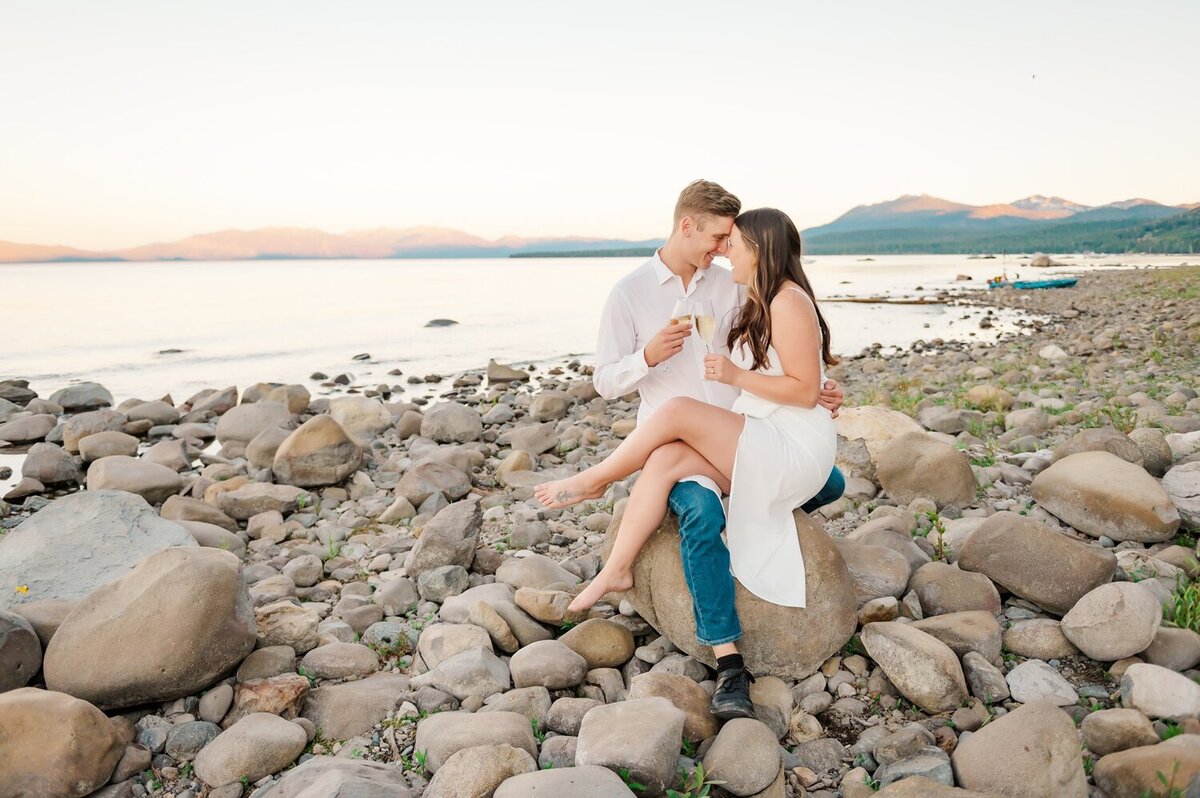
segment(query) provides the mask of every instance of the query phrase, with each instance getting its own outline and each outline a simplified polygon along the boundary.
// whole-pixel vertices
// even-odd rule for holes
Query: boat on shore
[[[1013,281],[998,280],[994,279],[988,282],[988,289],[1010,287],[1021,290],[1056,288],[1066,288],[1076,286],[1078,278],[1058,278],[1059,279]]]

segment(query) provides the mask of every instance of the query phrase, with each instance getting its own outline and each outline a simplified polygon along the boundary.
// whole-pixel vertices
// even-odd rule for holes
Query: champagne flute
[[[716,321],[712,303],[709,301],[703,300],[693,303],[693,311],[697,331],[704,342],[707,352],[712,353],[711,345],[716,331]]]
[[[691,316],[691,312],[685,300],[681,298],[676,301],[671,312],[670,324],[673,325],[692,321]]]

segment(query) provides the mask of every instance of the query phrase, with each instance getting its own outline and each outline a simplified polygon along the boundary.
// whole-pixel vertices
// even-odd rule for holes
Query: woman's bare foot
[[[535,495],[542,504],[551,509],[560,509],[590,499],[598,498],[603,495],[605,486],[592,484],[585,477],[583,472],[569,478],[541,484],[535,488]]]
[[[613,592],[623,592],[629,590],[633,585],[633,577],[631,572],[617,572],[606,567],[601,570],[593,580],[571,603],[568,607],[568,612],[582,612],[587,610],[607,594]]]

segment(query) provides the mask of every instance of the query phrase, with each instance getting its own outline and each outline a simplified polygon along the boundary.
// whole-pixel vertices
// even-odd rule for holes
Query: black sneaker
[[[714,716],[723,720],[729,720],[735,718],[744,718],[757,719],[749,693],[749,686],[756,679],[745,667],[729,668],[718,672],[716,688],[710,703],[710,710]]]

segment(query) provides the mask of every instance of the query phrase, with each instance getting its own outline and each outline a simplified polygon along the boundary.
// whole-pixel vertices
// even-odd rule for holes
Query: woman
[[[816,404],[823,377],[822,366],[839,362],[830,353],[828,329],[802,267],[800,234],[782,211],[763,208],[736,217],[728,251],[734,281],[747,286],[747,299],[729,333],[728,347],[734,359],[712,354],[705,358],[706,378],[739,387],[742,392],[730,411],[688,398],[672,399],[639,427],[603,462],[572,477],[538,486],[536,496],[546,507],[559,508],[602,495],[608,484],[642,469],[632,491],[613,550],[601,571],[570,605],[572,611],[586,610],[608,592],[626,591],[633,585],[632,566],[637,554],[664,517],[671,488],[680,478],[700,474],[712,478],[730,497],[726,529],[733,573],[749,591],[772,603],[803,608],[806,596],[803,562],[792,516],[792,511],[820,491],[834,464],[836,433],[830,412]]]

